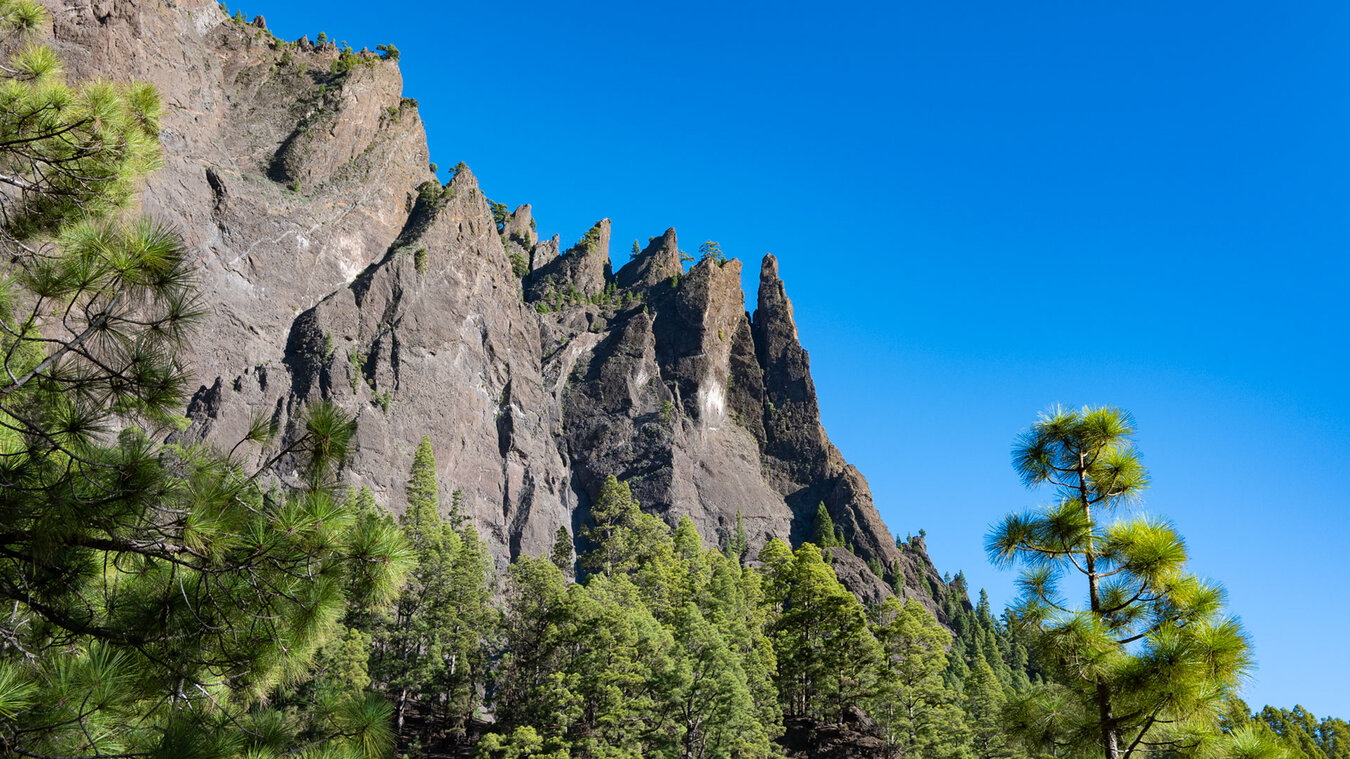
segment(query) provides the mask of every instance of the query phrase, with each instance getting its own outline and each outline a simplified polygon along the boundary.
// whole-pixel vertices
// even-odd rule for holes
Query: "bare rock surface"
[[[398,66],[371,54],[341,54],[334,46],[277,40],[261,22],[240,25],[207,0],[120,0],[94,3],[48,1],[52,38],[73,76],[149,80],[162,92],[164,167],[150,178],[140,198],[145,213],[175,225],[195,254],[208,319],[186,356],[200,385],[187,411],[193,425],[180,437],[230,447],[257,417],[273,419],[285,435],[295,435],[306,402],[330,398],[358,418],[357,442],[343,474],[352,485],[370,487],[393,511],[401,511],[413,452],[424,435],[434,444],[445,508],[457,490],[501,568],[519,553],[546,553],[559,525],[577,534],[606,475],[627,479],[644,507],[673,523],[688,514],[710,545],[721,545],[742,520],[754,551],[775,535],[799,543],[813,534],[816,509],[823,502],[852,550],[833,548],[832,562],[845,584],[870,603],[897,592],[933,607],[946,589],[919,542],[898,547],[878,516],[864,476],[845,461],[821,427],[817,394],[776,259],[764,257],[753,317],[746,312],[740,261],[703,260],[686,272],[674,229],[666,230],[615,273],[609,258],[610,220],[600,220],[569,249],[538,235],[531,205],[520,205],[499,228],[472,172],[462,167],[445,187],[432,174],[416,102],[404,97]]]

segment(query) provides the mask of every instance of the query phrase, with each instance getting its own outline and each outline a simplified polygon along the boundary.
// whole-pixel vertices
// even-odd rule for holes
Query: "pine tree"
[[[627,540],[629,526],[641,512],[638,503],[632,496],[628,485],[610,474],[603,483],[599,494],[591,508],[591,517],[595,526],[583,529],[583,536],[596,547],[582,558],[583,567],[592,572],[611,572],[622,569],[629,563]]]
[[[1223,615],[1223,589],[1185,571],[1186,552],[1180,536],[1165,521],[1143,518],[1109,519],[1113,512],[1137,499],[1149,480],[1132,443],[1133,419],[1116,408],[1085,408],[1080,411],[1054,409],[1020,437],[1014,451],[1014,465],[1027,486],[1052,485],[1058,502],[1035,511],[1008,516],[992,530],[987,543],[990,556],[1000,566],[1023,560],[1029,567],[1020,581],[1025,591],[1016,614],[1034,633],[1034,648],[1052,682],[1032,689],[1010,701],[1010,729],[1033,748],[1057,751],[1100,751],[1108,759],[1128,758],[1139,752],[1200,750],[1219,736],[1214,716],[1222,700],[1236,689],[1250,666],[1246,638],[1237,620]],[[1066,606],[1057,586],[1061,576],[1081,575],[1088,605]]]
[[[1246,714],[1246,705],[1240,702],[1245,723],[1250,723],[1256,735],[1286,751],[1292,759],[1350,759],[1350,725],[1345,720],[1333,718],[1319,719],[1302,707],[1297,705],[1292,709],[1284,709],[1267,706],[1253,717]]]
[[[444,727],[462,738],[467,724],[479,705],[479,690],[487,680],[486,646],[497,628],[488,579],[489,565],[485,548],[471,523],[458,530],[440,515],[435,456],[428,438],[424,438],[416,449],[407,484],[407,507],[401,523],[404,535],[416,554],[416,563],[399,597],[393,614],[382,622],[377,637],[376,678],[388,688],[395,701],[395,730],[402,736],[411,705],[420,703],[427,738],[432,730]]]
[[[591,509],[591,518],[595,525],[583,529],[581,535],[595,547],[580,557],[582,567],[590,572],[602,572],[608,574],[627,572],[647,561],[646,553],[661,545],[660,536],[669,529],[655,517],[642,512],[627,483],[611,475],[606,478]]]
[[[550,559],[559,570],[566,574],[570,573],[573,568],[574,555],[573,540],[571,535],[565,526],[560,526],[555,536],[555,540],[550,553]]]
[[[765,757],[773,755],[768,732],[760,721],[738,653],[716,625],[712,624],[694,604],[688,603],[676,614],[672,627],[675,646],[675,666],[668,700],[674,707],[679,725],[679,755],[683,757]]]
[[[726,557],[738,563],[743,563],[749,548],[748,538],[745,531],[741,511],[737,509],[736,524],[734,532],[728,537],[726,547]]]
[[[700,260],[711,260],[720,265],[725,264],[727,260],[726,256],[722,251],[718,242],[709,240],[701,244],[699,248],[700,255]]]
[[[503,655],[495,680],[494,704],[502,727],[508,732],[515,728],[530,727],[549,739],[560,740],[575,717],[575,703],[563,674],[565,631],[571,615],[567,581],[561,572],[551,561],[522,556],[512,563],[507,574],[503,631]]]
[[[827,548],[841,545],[842,541],[839,537],[834,523],[824,503],[820,501],[815,517],[814,525],[815,529],[813,541],[819,548]]]
[[[439,485],[437,479],[434,452],[428,437],[424,436],[415,451],[409,478],[405,490],[407,501],[405,521],[418,540],[433,539],[434,528],[442,522],[439,512]]]
[[[1002,712],[1006,699],[1004,688],[984,655],[977,656],[969,678],[965,684],[964,700],[968,723],[971,730],[973,751],[977,759],[1002,759],[1012,755],[1007,744],[1002,718]]]
[[[508,571],[505,647],[495,689],[496,734],[483,744],[492,756],[511,756],[530,751],[565,752],[570,756],[741,757],[766,759],[777,754],[770,741],[781,731],[773,646],[765,631],[767,620],[759,574],[705,547],[691,519],[684,518],[673,532],[660,520],[642,513],[618,480],[606,484],[593,512],[592,550],[581,561],[600,570],[569,587],[554,562],[521,556]],[[625,554],[605,567],[606,551],[620,551]]]
[[[458,548],[452,559],[447,595],[436,610],[435,618],[441,627],[438,631],[438,646],[434,651],[441,672],[436,682],[438,693],[432,700],[441,702],[444,722],[461,741],[466,736],[468,723],[481,705],[480,691],[489,680],[487,646],[496,636],[500,621],[492,600],[491,566],[486,547],[471,523],[458,531]]]
[[[859,704],[872,688],[880,650],[868,627],[864,611],[857,599],[840,584],[832,569],[822,560],[820,548],[806,542],[794,552],[791,564],[770,569],[771,583],[782,595],[777,604],[781,610],[772,627],[779,665],[778,682],[787,715],[838,719],[848,707]]]
[[[877,692],[870,702],[871,712],[883,728],[888,742],[906,756],[945,757],[956,759],[969,756],[967,728],[955,693],[943,682],[942,674],[947,664],[946,650],[951,638],[932,615],[912,598],[903,602],[891,597],[876,609],[873,631],[881,649]]]
[[[372,606],[389,599],[401,580],[404,549],[396,534],[362,520],[335,486],[335,474],[352,437],[352,419],[331,406],[317,403],[256,471],[210,448],[158,443],[181,425],[187,378],[178,355],[199,313],[187,250],[169,230],[128,216],[125,205],[140,178],[158,162],[158,97],[151,86],[64,82],[56,55],[31,39],[44,20],[42,8],[28,0],[0,0],[0,52],[0,97],[0,249],[7,275],[0,284],[0,592],[8,612],[0,623],[0,743],[5,754],[51,756],[267,754],[261,724],[272,742],[324,741],[332,750],[376,756],[388,748],[387,705],[350,690],[328,697],[326,711],[297,717],[271,704],[346,636],[338,621],[349,602]],[[274,430],[265,421],[253,424],[241,444],[273,445]],[[283,458],[298,465],[296,478],[283,487],[270,467]]]

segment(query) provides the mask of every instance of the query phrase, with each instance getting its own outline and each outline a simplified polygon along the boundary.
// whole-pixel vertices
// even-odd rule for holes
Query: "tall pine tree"
[[[1224,589],[1185,571],[1186,551],[1180,536],[1161,519],[1112,517],[1139,497],[1149,480],[1132,441],[1134,422],[1125,412],[1106,408],[1056,409],[1040,418],[1016,443],[1013,464],[1027,486],[1050,485],[1057,499],[1051,506],[1005,518],[988,536],[988,553],[1000,566],[1022,561],[1028,566],[1020,581],[1024,591],[1016,616],[1034,632],[1034,648],[1052,681],[1021,694],[1010,703],[1010,729],[1033,748],[1051,751],[1095,752],[1114,759],[1145,753],[1201,751],[1220,737],[1215,716],[1223,699],[1234,692],[1251,665],[1246,638],[1237,620],[1223,613]],[[1086,605],[1066,604],[1059,585],[1063,577],[1077,577]]]

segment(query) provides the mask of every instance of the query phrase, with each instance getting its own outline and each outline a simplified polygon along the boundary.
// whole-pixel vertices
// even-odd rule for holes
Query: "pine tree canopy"
[[[1021,599],[1014,616],[1032,631],[1033,649],[1051,681],[1018,693],[1008,706],[1009,728],[1030,747],[1043,751],[1104,754],[1109,759],[1166,751],[1177,755],[1208,751],[1221,736],[1215,717],[1223,700],[1232,696],[1251,666],[1246,636],[1237,620],[1225,613],[1223,588],[1187,572],[1185,545],[1170,524],[1156,518],[1121,515],[1122,508],[1137,501],[1150,480],[1132,443],[1134,424],[1129,414],[1113,408],[1086,408],[1079,410],[1053,409],[1019,438],[1013,452],[1014,468],[1028,486],[1050,486],[1056,496],[1050,506],[1007,517],[990,532],[987,548],[996,564],[1024,563]],[[1074,603],[1061,587],[1069,578],[1081,578],[1082,603]],[[978,618],[989,618],[985,603]]]

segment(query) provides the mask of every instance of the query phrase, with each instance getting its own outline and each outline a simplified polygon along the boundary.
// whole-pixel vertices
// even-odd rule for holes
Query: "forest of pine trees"
[[[789,726],[871,722],[890,755],[942,759],[1103,756],[1131,756],[1350,759],[1350,725],[1295,709],[1252,712],[1233,694],[1247,663],[1245,637],[1222,609],[1222,592],[1186,574],[1180,539],[1159,522],[1102,519],[1112,503],[1148,481],[1133,454],[1131,420],[1110,408],[1058,413],[1041,420],[1019,443],[1018,471],[1029,485],[1054,484],[1064,490],[1058,507],[1008,518],[989,539],[991,556],[1007,564],[1032,553],[1018,606],[996,615],[983,591],[971,606],[962,574],[926,599],[896,597],[869,608],[839,583],[825,549],[846,543],[821,504],[813,544],[770,540],[753,556],[740,516],[722,545],[707,545],[687,516],[674,527],[642,510],[625,483],[609,476],[576,535],[561,527],[549,556],[519,556],[499,578],[457,491],[443,504],[432,445],[423,438],[408,475],[406,512],[396,520],[367,491],[342,488],[338,474],[355,425],[330,404],[312,405],[292,442],[280,447],[272,425],[260,420],[230,452],[160,442],[181,426],[186,377],[175,357],[200,309],[182,245],[170,231],[135,217],[127,208],[136,181],[156,164],[158,97],[148,86],[67,83],[51,50],[25,42],[44,16],[33,0],[0,0],[1,50],[19,50],[0,66],[0,249],[6,262],[0,295],[0,755],[29,757],[336,758],[473,754],[486,759],[664,757],[697,759],[778,757]],[[1091,607],[1061,616],[1044,556],[1080,558],[1121,578],[1100,586],[1089,571]],[[294,475],[274,476],[283,458]]]

